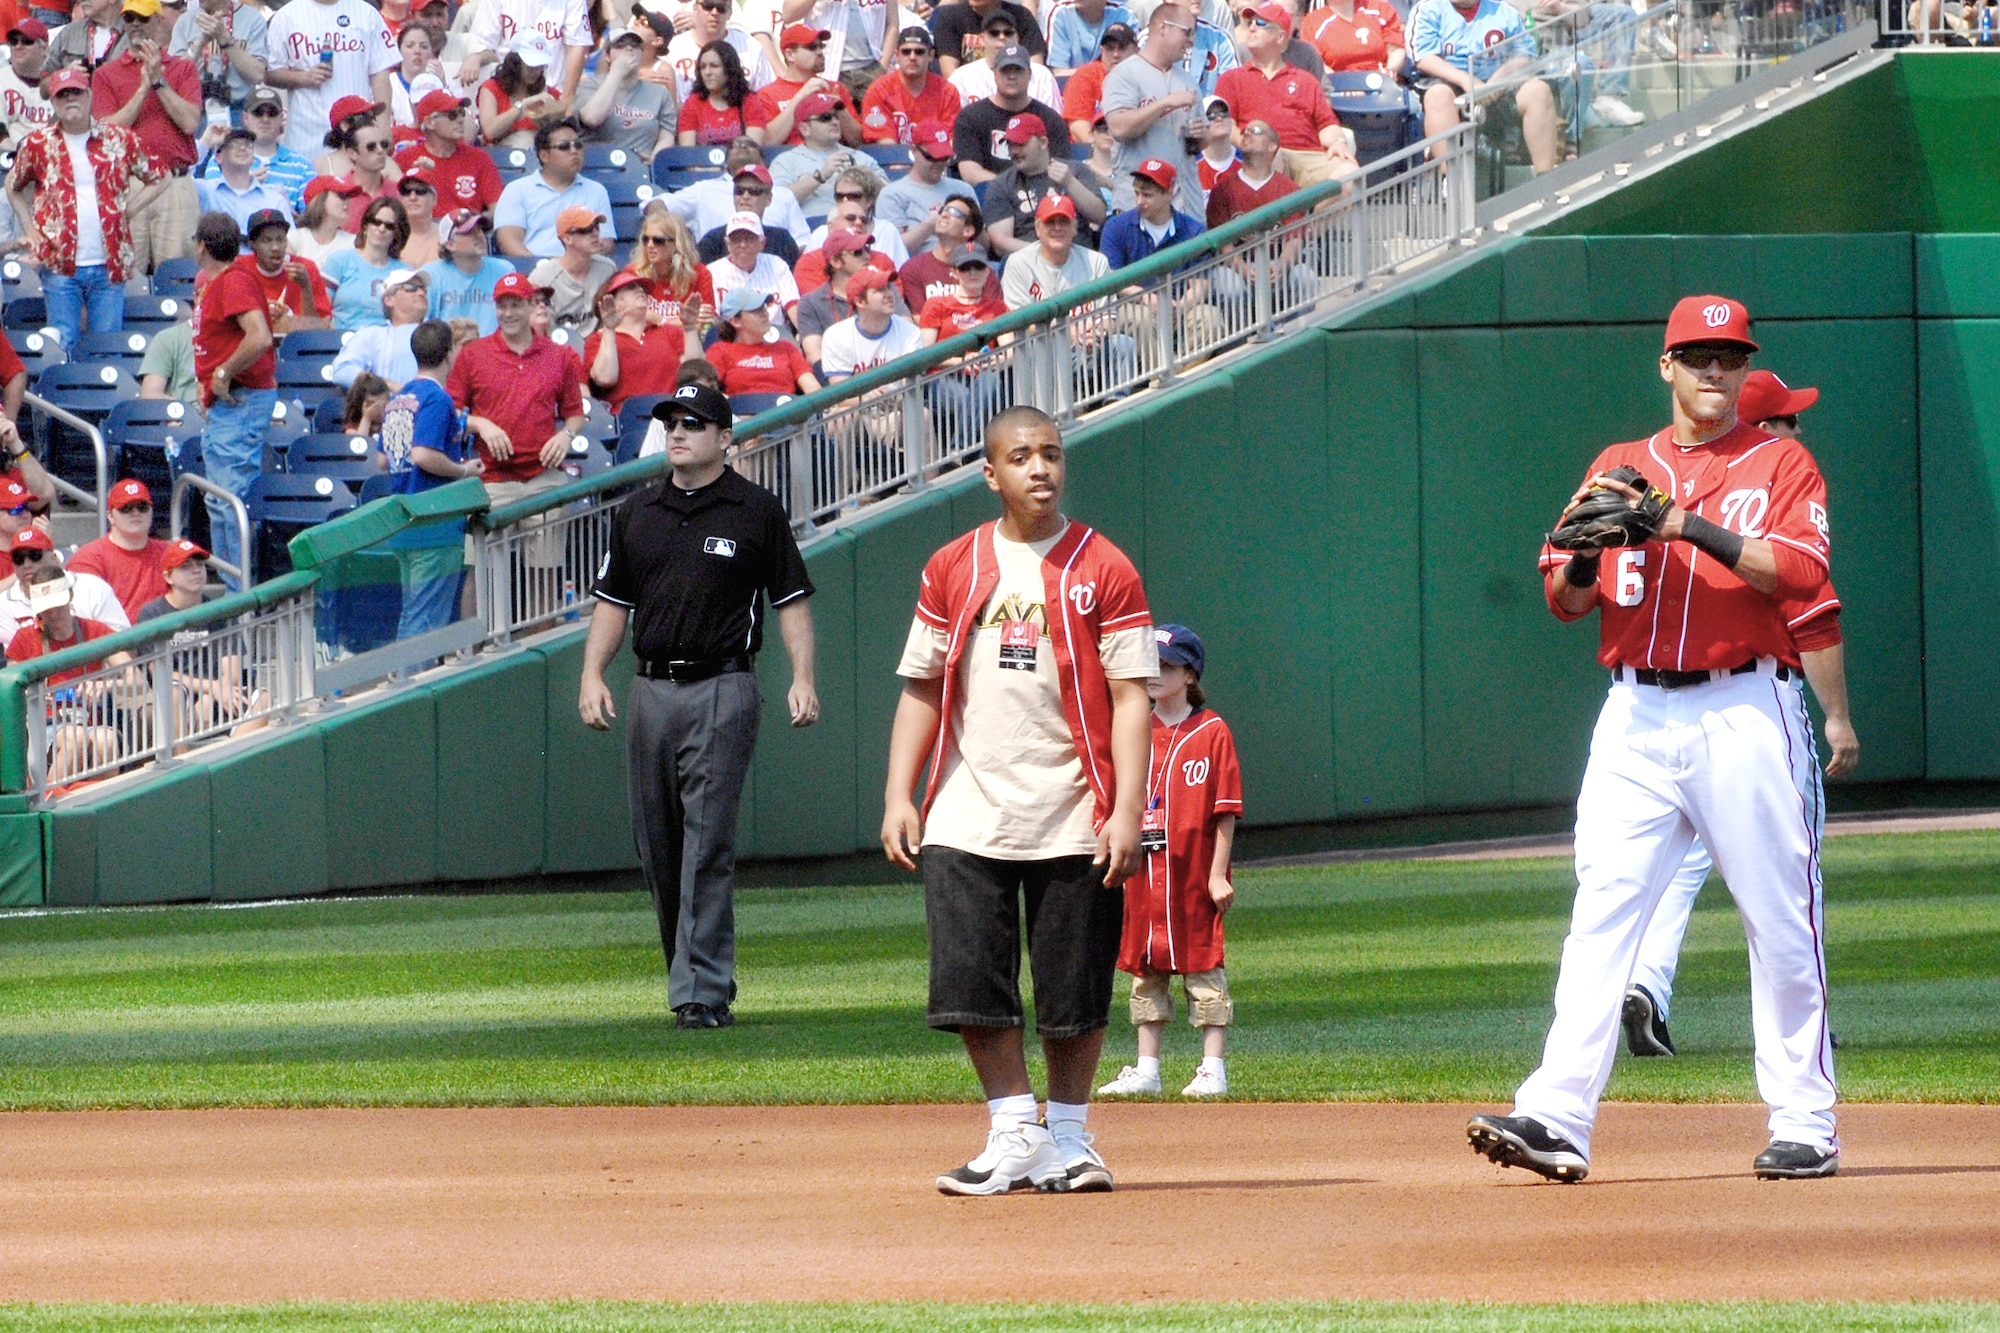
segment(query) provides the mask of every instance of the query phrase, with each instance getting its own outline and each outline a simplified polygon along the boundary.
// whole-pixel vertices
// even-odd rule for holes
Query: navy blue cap
[[[1199,636],[1191,629],[1183,625],[1169,624],[1156,627],[1154,632],[1158,647],[1158,655],[1160,663],[1181,665],[1190,668],[1198,675],[1203,674],[1205,665],[1205,648]]]
[[[651,410],[651,416],[665,423],[686,415],[725,429],[733,428],[733,415],[729,399],[719,390],[704,384],[692,383],[678,387],[671,397],[658,401]]]

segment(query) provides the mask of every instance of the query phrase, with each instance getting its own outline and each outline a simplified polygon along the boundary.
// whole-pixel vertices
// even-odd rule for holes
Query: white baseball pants
[[[1651,997],[1662,1022],[1669,1020],[1672,993],[1679,957],[1695,900],[1714,863],[1698,836],[1692,843],[1685,860],[1665,892],[1644,934],[1630,985],[1645,987]]]
[[[1748,938],[1757,1078],[1773,1138],[1829,1150],[1836,1147],[1833,1062],[1828,1038],[1819,847],[1824,813],[1817,756],[1800,681],[1779,681],[1768,659],[1756,671],[1678,690],[1614,683],[1595,729],[1579,802],[1575,846],[1579,888],[1555,994],[1555,1013],[1541,1065],[1517,1091],[1515,1112],[1538,1120],[1588,1155],[1594,1118],[1620,1044],[1622,1003],[1648,926],[1697,835],[1712,855],[1739,908]]]

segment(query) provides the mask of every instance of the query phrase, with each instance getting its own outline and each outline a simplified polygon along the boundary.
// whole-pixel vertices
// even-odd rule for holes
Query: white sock
[[[1200,1070],[1207,1071],[1219,1076],[1225,1076],[1225,1063],[1222,1057],[1204,1057],[1199,1065]]]
[[[1034,1124],[1039,1118],[1037,1098],[1030,1093],[990,1099],[987,1103],[992,1127],[996,1130]]]
[[[1084,1134],[1089,1108],[1088,1104],[1067,1104],[1050,1101],[1046,1107],[1046,1117],[1051,1132],[1058,1137],[1072,1137]]]
[[[1137,1057],[1137,1070],[1142,1077],[1159,1078],[1161,1074],[1161,1061],[1159,1057],[1142,1056]]]

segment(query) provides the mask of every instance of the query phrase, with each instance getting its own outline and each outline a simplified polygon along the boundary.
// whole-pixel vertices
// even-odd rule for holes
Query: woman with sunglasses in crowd
[[[743,135],[763,144],[772,111],[761,95],[751,89],[739,55],[728,41],[720,38],[702,47],[696,59],[695,90],[681,105],[678,121],[678,141],[681,146],[726,144]]]
[[[304,189],[305,204],[298,221],[288,237],[287,248],[292,255],[311,262],[323,271],[329,258],[340,250],[353,250],[355,237],[346,227],[351,215],[356,221],[363,206],[358,197],[358,188],[349,183],[326,177],[315,177]]]
[[[509,52],[499,63],[494,74],[478,88],[477,103],[482,136],[490,148],[532,147],[539,119],[560,114],[562,99],[546,86],[546,68],[528,63],[519,52]]]
[[[400,258],[410,231],[408,216],[399,199],[383,196],[360,209],[355,249],[333,253],[321,267],[324,280],[333,288],[333,327],[347,331],[389,322],[382,308],[382,293],[388,276],[404,266]]]
[[[438,229],[435,218],[436,190],[426,173],[415,171],[406,174],[398,186],[398,194],[409,222],[409,232],[399,259],[404,267],[420,268],[440,258],[443,250],[443,238]]]
[[[430,31],[423,26],[413,24],[403,27],[398,38],[398,50],[402,57],[402,63],[390,72],[392,122],[397,127],[415,129],[418,125],[414,109],[427,93],[442,90],[455,97],[463,95],[458,84],[448,74],[433,47]]]
[[[661,321],[681,322],[681,307],[691,301],[699,307],[696,318],[697,325],[704,328],[713,322],[716,305],[712,275],[699,257],[695,244],[682,220],[671,212],[662,200],[650,200],[642,215],[640,233],[630,267],[645,281]]]

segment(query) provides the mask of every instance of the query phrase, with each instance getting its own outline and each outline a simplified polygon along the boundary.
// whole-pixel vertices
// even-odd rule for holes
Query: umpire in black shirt
[[[759,724],[760,694],[753,658],[761,646],[763,597],[774,607],[794,676],[787,700],[793,727],[811,726],[818,718],[810,597],[814,590],[779,500],[724,465],[733,423],[729,399],[712,387],[690,384],[653,409],[666,428],[671,474],[631,495],[614,520],[609,548],[595,585],[596,602],[582,665],[579,710],[588,727],[607,730],[616,708],[602,676],[632,620],[637,672],[629,697],[628,780],[642,865],[655,905],[669,974],[669,996],[680,1028],[720,1028],[734,1022],[733,848],[740,799]]]

